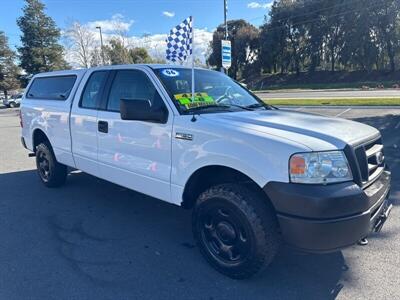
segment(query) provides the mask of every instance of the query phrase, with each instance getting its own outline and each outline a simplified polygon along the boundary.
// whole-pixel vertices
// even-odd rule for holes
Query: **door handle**
[[[108,122],[106,121],[98,121],[98,131],[104,133],[108,133]]]

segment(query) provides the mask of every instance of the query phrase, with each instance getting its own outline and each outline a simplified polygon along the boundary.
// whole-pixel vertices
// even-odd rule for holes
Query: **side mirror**
[[[140,99],[120,99],[120,112],[122,120],[130,120],[145,121],[157,123],[166,123],[168,116],[168,111],[163,107],[152,107],[150,100]]]

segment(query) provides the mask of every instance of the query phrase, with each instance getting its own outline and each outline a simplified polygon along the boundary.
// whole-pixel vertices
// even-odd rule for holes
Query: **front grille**
[[[375,181],[384,170],[385,166],[385,161],[383,149],[383,145],[381,137],[374,140],[358,146],[355,150],[356,157],[358,164],[361,177],[362,185],[364,186]]]

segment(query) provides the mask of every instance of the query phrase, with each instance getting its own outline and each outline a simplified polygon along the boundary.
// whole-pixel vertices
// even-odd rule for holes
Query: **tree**
[[[311,73],[315,72],[317,68],[321,66],[324,41],[325,34],[326,30],[322,29],[326,27],[326,20],[321,12],[323,12],[327,5],[331,5],[329,1],[321,1],[321,3],[318,3],[314,0],[305,0],[304,5],[302,12],[302,16],[304,16],[302,21],[307,23],[305,25],[307,29],[306,37],[305,54],[309,60],[309,64],[308,71]],[[312,20],[311,22],[307,22],[308,19]]]
[[[104,46],[104,50],[107,58],[112,65],[124,64],[147,63],[151,63],[152,59],[145,48],[137,47],[129,48],[124,46],[123,42],[120,38],[110,39],[109,45]]]
[[[38,0],[25,0],[26,4],[23,9],[23,15],[16,21],[22,32],[21,40],[22,44],[18,49],[20,60],[20,66],[29,74],[35,74],[40,72],[57,70],[60,69],[66,69],[68,66],[63,57],[63,47],[58,43],[60,36],[60,31],[56,26],[54,21],[44,13],[45,8],[44,4]]]
[[[318,68],[334,71],[341,69],[349,71],[356,70],[387,69],[394,71],[400,54],[400,0],[356,0],[352,1],[344,0],[282,0],[275,1],[264,24],[260,27],[260,63],[266,72],[277,72],[279,68],[282,73],[305,71],[313,72]]]
[[[232,44],[232,65],[229,70],[229,74],[236,79],[239,71],[243,71],[243,67],[255,56],[258,51],[258,29],[244,20],[232,20],[228,22],[228,38]],[[221,42],[225,37],[225,26],[221,24],[213,34],[213,39],[210,43],[211,53],[207,61],[208,65],[214,66],[219,69],[222,67],[221,56]]]
[[[105,54],[105,55],[110,62],[110,64],[115,65],[126,64],[130,63],[128,49],[125,47],[120,39],[112,39],[109,41],[109,45],[104,46],[103,52],[104,50]]]
[[[395,59],[396,53],[400,52],[400,37],[398,29],[399,27],[399,21],[400,1],[396,0],[379,0],[375,1],[378,7],[372,11],[374,19],[374,23],[376,27],[377,37],[379,41],[380,46],[385,50],[389,60],[390,71],[394,72],[396,68]]]
[[[374,21],[371,17],[372,0],[368,0],[365,2],[358,2],[350,3],[347,9],[349,13],[346,14],[346,22],[341,26],[343,31],[342,35],[344,44],[340,54],[340,62],[348,69],[359,69],[368,71],[372,70],[379,52],[379,47],[375,38]]]
[[[151,63],[152,61],[152,59],[145,48],[139,47],[136,47],[129,49],[129,55],[131,59],[132,63]]]
[[[91,66],[92,53],[95,49],[95,38],[93,33],[88,27],[83,25],[76,21],[74,21],[68,28],[65,33],[65,36],[70,49],[72,53],[73,58],[81,67],[88,68]]]
[[[277,73],[279,69],[283,73],[286,69],[286,57],[285,53],[286,53],[287,42],[285,32],[282,26],[278,26],[274,27],[271,23],[266,23],[261,27],[260,34],[260,61],[262,68],[271,73]]]
[[[304,19],[304,5],[302,1],[282,0],[274,3],[270,12],[270,20],[262,28],[261,35],[263,38],[260,44],[262,53],[270,52],[273,56],[273,64],[276,71],[276,64],[279,63],[282,74],[290,70],[299,74],[300,71],[305,58],[305,54],[307,50],[306,44],[307,38],[307,30],[306,23]],[[269,63],[264,61],[263,66],[268,67]]]
[[[8,43],[8,39],[3,31],[0,31],[0,88],[4,93],[4,94],[7,99],[8,91],[19,88],[20,83],[18,79],[19,73],[19,69],[15,62],[16,55],[9,47]]]
[[[238,70],[243,73],[241,75],[246,77],[254,73],[260,73],[258,61],[259,49],[259,31],[256,27],[252,26],[244,26],[238,30],[236,35],[235,42],[235,47],[238,49],[242,49],[245,51],[237,51],[237,56]]]
[[[335,71],[337,61],[340,57],[340,53],[346,44],[345,37],[346,29],[346,25],[350,24],[346,11],[351,10],[353,7],[347,5],[347,0],[341,0],[336,2],[332,6],[331,1],[327,1],[327,5],[331,5],[328,10],[327,9],[323,15],[324,23],[323,31],[324,33],[324,41],[327,47],[327,58],[329,59],[331,68],[331,73]]]
[[[101,48],[99,47],[95,47],[91,53],[90,60],[90,64],[92,67],[96,67],[101,65],[103,64],[103,60],[101,52]]]

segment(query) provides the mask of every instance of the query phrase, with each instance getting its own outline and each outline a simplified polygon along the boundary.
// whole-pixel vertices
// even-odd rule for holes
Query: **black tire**
[[[10,108],[14,108],[17,107],[16,103],[12,102],[10,102],[9,106]]]
[[[39,177],[45,186],[52,188],[61,186],[65,183],[67,175],[67,167],[57,162],[54,154],[52,148],[49,143],[45,142],[39,144],[36,148],[36,163]]]
[[[211,265],[218,271],[234,279],[243,279],[248,278],[259,272],[271,263],[279,248],[281,241],[276,218],[274,211],[268,204],[261,194],[241,185],[233,184],[222,184],[208,189],[199,196],[193,211],[192,229],[196,241],[202,254]]]

